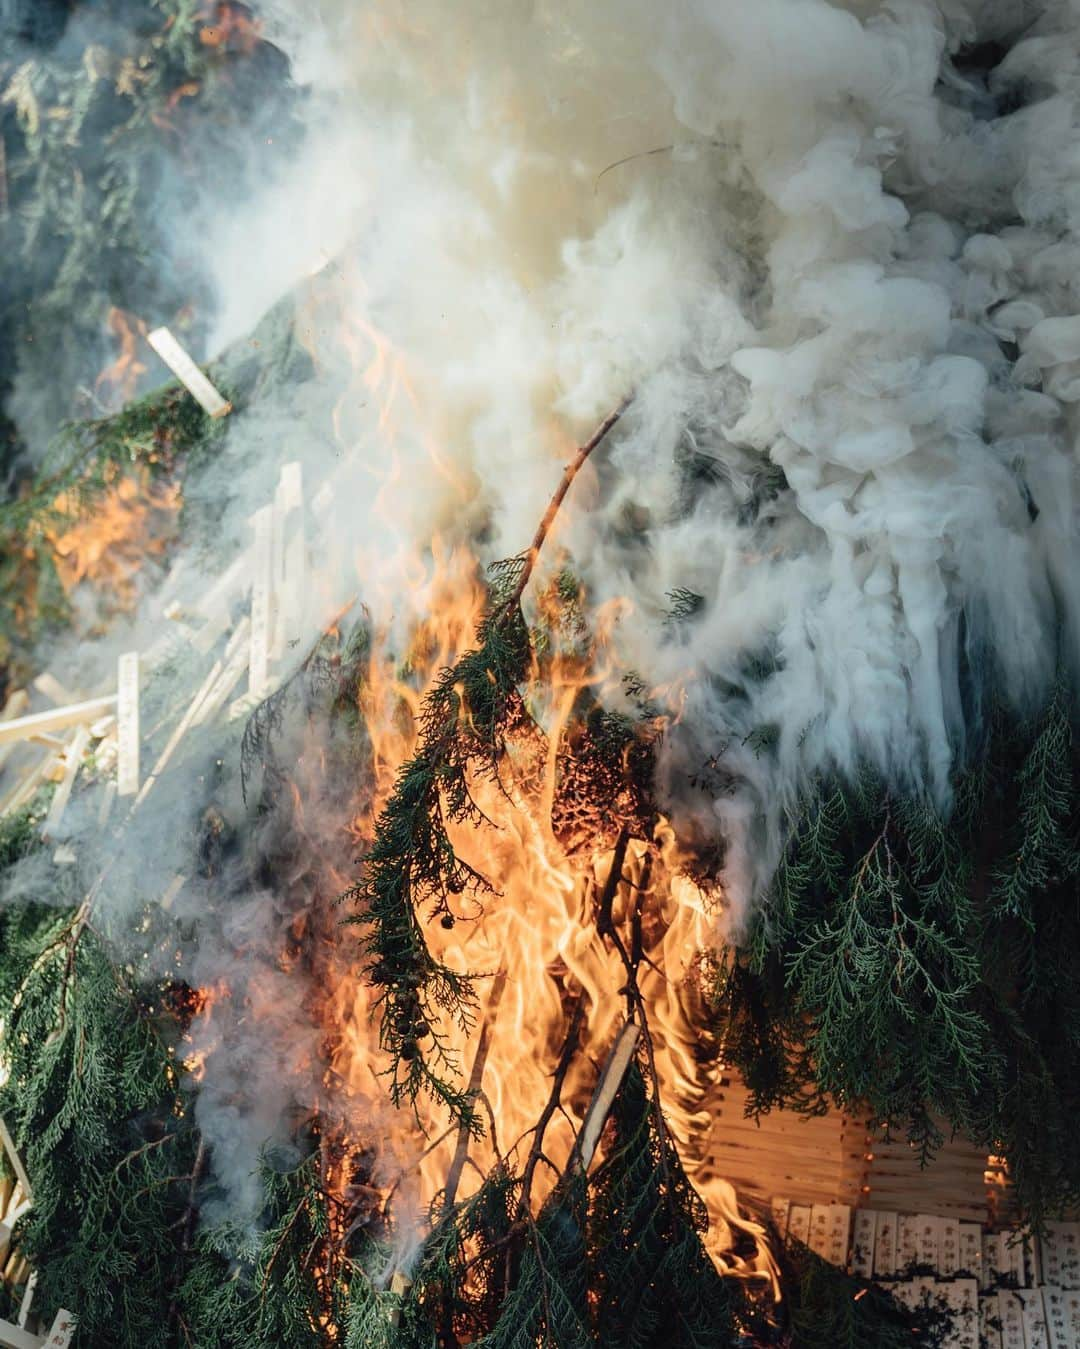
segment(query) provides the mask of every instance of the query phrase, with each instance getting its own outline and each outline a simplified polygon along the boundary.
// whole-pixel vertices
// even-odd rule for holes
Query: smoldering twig
[[[577,451],[574,457],[566,467],[526,553],[520,575],[508,598],[499,610],[495,623],[500,626],[518,607],[550,530],[569,490],[580,470],[591,455],[621,418],[632,401],[632,394],[607,416],[589,439]]]

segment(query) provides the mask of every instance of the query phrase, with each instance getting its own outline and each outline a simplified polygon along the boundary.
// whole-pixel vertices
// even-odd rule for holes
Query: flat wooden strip
[[[69,691],[50,671],[44,671],[33,680],[33,687],[41,693],[56,705],[64,705],[78,701],[78,695]]]
[[[112,694],[58,708],[15,718],[6,722],[0,721],[0,745],[27,739],[40,732],[49,732],[93,721],[103,714],[112,710],[117,705],[117,694]]]
[[[6,1320],[0,1320],[0,1346],[5,1346],[5,1349],[42,1349],[47,1344],[44,1339]]]
[[[578,1150],[583,1170],[587,1170],[592,1160],[608,1115],[635,1053],[641,1027],[633,1020],[624,1024],[603,1068],[600,1080],[590,1102],[579,1137]]]
[[[62,1309],[57,1312],[47,1337],[42,1341],[44,1349],[68,1349],[74,1336],[77,1323],[76,1317],[69,1311]]]
[[[8,1156],[17,1179],[22,1188],[25,1198],[32,1203],[32,1188],[26,1171],[9,1130],[4,1119],[0,1115],[0,1142]]]
[[[232,411],[232,404],[224,398],[173,335],[167,327],[161,327],[148,334],[147,341],[159,356],[209,415],[213,418],[223,417]]]
[[[89,729],[84,725],[80,725],[77,730],[74,738],[67,749],[64,775],[52,799],[43,831],[44,835],[54,837],[61,823],[68,804],[77,774],[82,765],[84,755],[90,740]]]
[[[38,1272],[33,1270],[26,1284],[17,1319],[17,1323],[20,1328],[26,1328],[32,1305],[38,1279]]]

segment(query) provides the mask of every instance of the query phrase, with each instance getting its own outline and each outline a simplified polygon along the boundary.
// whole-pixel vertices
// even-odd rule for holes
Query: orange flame
[[[65,523],[59,526],[47,526],[45,532],[52,549],[53,561],[65,592],[70,594],[84,581],[93,586],[115,611],[130,611],[137,597],[137,576],[145,558],[163,555],[174,533],[181,500],[180,488],[176,484],[153,481],[146,469],[141,467],[113,481],[87,511],[66,494],[59,494],[53,509]]]
[[[244,5],[222,2],[202,10],[200,16],[205,21],[199,32],[199,40],[206,47],[238,51],[249,56],[255,49],[261,39],[261,26]]]
[[[491,882],[491,893],[460,895],[451,919],[425,922],[424,936],[436,960],[462,973],[477,972],[484,1059],[477,1098],[488,1125],[482,1138],[470,1142],[456,1197],[464,1200],[501,1162],[520,1169],[529,1151],[567,1029],[569,1001],[582,998],[586,1012],[583,1035],[546,1133],[530,1200],[538,1208],[569,1158],[597,1083],[598,1070],[627,1016],[626,969],[614,944],[597,927],[595,902],[612,866],[617,820],[597,818],[584,790],[575,797],[574,774],[588,778],[588,763],[575,760],[573,734],[584,695],[615,677],[608,644],[614,623],[629,616],[629,602],[619,600],[594,617],[592,644],[582,651],[582,632],[553,640],[530,691],[537,730],[517,735],[500,782],[480,778],[469,785],[487,824],[449,826],[456,853]],[[702,1064],[692,991],[695,954],[714,941],[717,903],[684,876],[671,826],[662,821],[654,837],[631,840],[611,916],[625,933],[637,922],[638,978],[667,1126],[710,1215],[706,1247],[720,1271],[779,1287],[764,1228],[741,1213],[735,1192],[704,1156],[708,1130],[700,1112],[714,1070]],[[378,816],[393,791],[398,771],[416,750],[421,702],[437,675],[471,647],[487,596],[468,548],[448,545],[436,533],[426,556],[403,549],[391,570],[397,611],[404,576],[407,613],[427,615],[414,623],[404,659],[395,651],[392,633],[375,632],[359,699],[370,755],[358,811],[346,828],[351,843],[361,849],[371,841]],[[417,442],[415,421],[422,397],[403,357],[388,338],[354,315],[344,338],[357,371],[356,390],[340,401],[336,416],[338,435],[347,443],[354,408],[373,404],[382,448],[376,501],[391,534],[406,441]],[[372,1111],[386,1092],[380,1075],[387,1069],[373,1021],[374,994],[357,961],[330,981],[321,1014],[328,1031],[327,1087],[348,1116],[357,1146],[370,1139]],[[381,1183],[394,1208],[419,1216],[439,1202],[458,1147],[458,1133],[433,1103],[420,1099],[417,1120],[404,1109],[382,1130]],[[467,1081],[481,1036],[447,1017],[432,1025]],[[437,474],[464,500],[469,490],[435,440],[422,437],[428,474]],[[378,589],[379,569],[367,555],[357,561],[368,596]],[[558,604],[542,593],[539,616],[555,633]],[[677,719],[684,689],[675,686],[661,693]],[[334,877],[340,893],[350,877]]]
[[[120,350],[115,360],[99,373],[95,382],[95,390],[106,395],[106,400],[111,407],[120,407],[133,397],[140,377],[147,369],[138,356],[138,340],[146,336],[146,324],[140,319],[113,305],[108,312],[107,325],[110,332],[117,340]]]

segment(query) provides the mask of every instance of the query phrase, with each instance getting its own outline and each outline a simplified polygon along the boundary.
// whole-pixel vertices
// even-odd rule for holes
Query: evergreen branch
[[[628,397],[620,406],[607,416],[589,439],[578,450],[575,456],[567,466],[540,522],[529,548],[523,556],[523,563],[520,576],[496,618],[496,622],[502,622],[519,604],[530,579],[548,534],[571,485],[586,461],[620,419],[632,400]]]
[[[358,902],[359,911],[346,920],[364,926],[369,978],[381,990],[375,1004],[380,1017],[380,1042],[389,1057],[390,1096],[395,1105],[415,1101],[424,1090],[475,1133],[482,1127],[471,1094],[448,1081],[459,1071],[436,1027],[442,1015],[453,1015],[466,1030],[475,1024],[474,976],[457,972],[433,958],[424,934],[422,911],[449,927],[458,921],[453,902],[464,892],[482,893],[491,887],[486,877],[456,854],[447,829],[451,823],[486,824],[469,784],[474,775],[497,783],[510,732],[529,721],[518,689],[526,674],[532,648],[519,603],[550,529],[578,471],[622,415],[622,407],[610,414],[566,468],[526,554],[492,567],[492,596],[477,635],[480,644],[438,674],[421,707],[417,752],[400,769],[395,789],[376,823],[374,840],[362,862],[362,879],[341,898]],[[424,1053],[420,1042],[430,1040],[430,1048]]]

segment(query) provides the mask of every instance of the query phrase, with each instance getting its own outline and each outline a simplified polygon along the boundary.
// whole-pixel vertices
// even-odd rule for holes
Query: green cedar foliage
[[[1080,810],[1076,751],[1065,693],[1058,688],[1040,717],[1021,725],[999,708],[977,762],[957,776],[953,811],[945,818],[925,798],[899,796],[868,771],[853,782],[821,781],[792,814],[789,845],[746,944],[731,964],[704,967],[727,1053],[747,1077],[755,1112],[783,1105],[811,1113],[833,1102],[866,1109],[886,1126],[903,1130],[928,1158],[950,1127],[1007,1158],[1018,1199],[1034,1223],[1080,1201],[1080,1160],[1071,1142],[1080,1096],[1080,888]]]
[[[375,840],[365,856],[362,880],[344,898],[359,902],[359,912],[349,920],[365,926],[364,945],[370,957],[369,977],[380,989],[380,1039],[391,1058],[390,1098],[396,1104],[413,1100],[424,1089],[472,1128],[479,1127],[470,1097],[451,1081],[458,1070],[431,1024],[448,1011],[470,1026],[475,1015],[471,980],[433,959],[423,933],[424,920],[454,921],[449,897],[490,888],[487,879],[455,854],[447,830],[448,821],[484,822],[469,787],[470,772],[497,779],[509,730],[525,716],[518,687],[525,675],[530,650],[528,633],[515,598],[507,608],[525,560],[517,557],[494,568],[491,599],[474,648],[439,674],[422,707],[418,751],[400,770],[395,791],[378,819]]]
[[[39,444],[65,415],[95,415],[95,375],[117,352],[107,333],[108,312],[116,306],[154,326],[161,322],[206,323],[211,300],[196,258],[185,256],[200,200],[220,200],[265,177],[293,137],[292,92],[283,56],[268,45],[205,42],[217,6],[186,0],[108,0],[76,7],[62,43],[18,42],[0,20],[0,129],[5,145],[4,209],[0,211],[0,396],[5,402],[17,371],[21,416]]]

